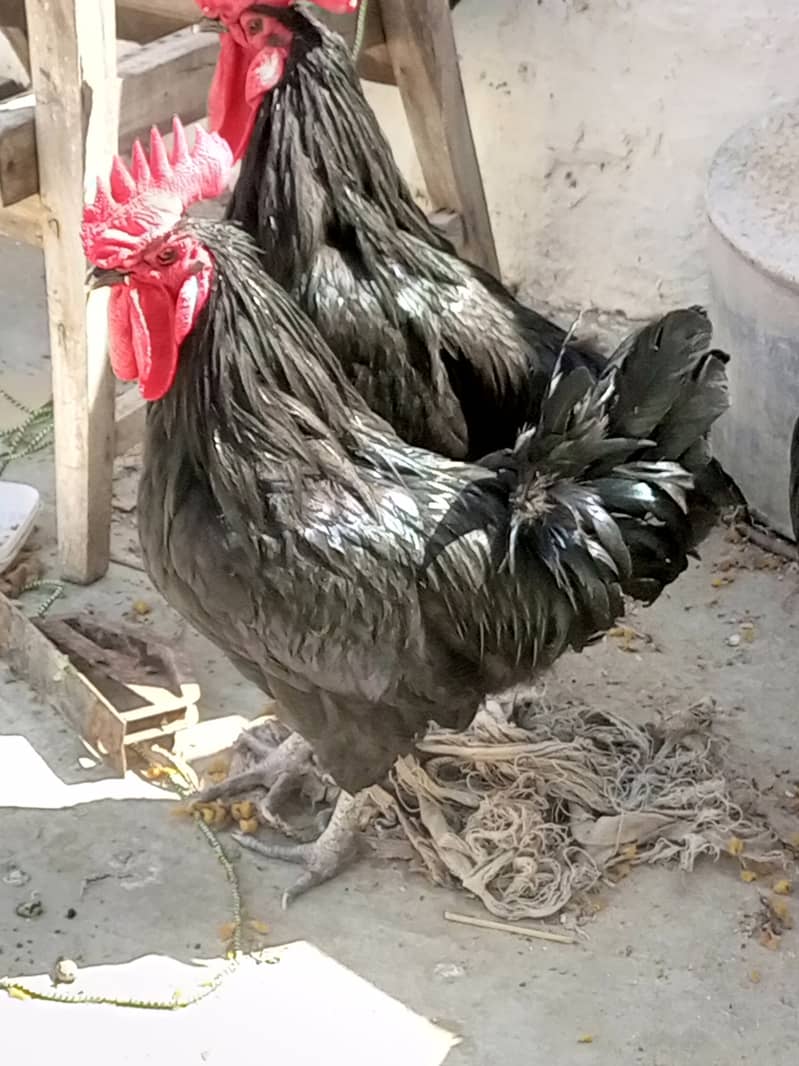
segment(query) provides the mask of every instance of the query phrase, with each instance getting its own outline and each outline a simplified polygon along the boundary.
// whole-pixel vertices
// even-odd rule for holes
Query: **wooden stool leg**
[[[434,208],[454,211],[461,217],[464,231],[464,254],[499,278],[499,268],[488,209],[466,104],[448,0],[382,0],[380,7],[387,45],[422,169]]]
[[[26,33],[21,28],[13,26],[3,26],[2,32],[6,38],[12,50],[28,75],[30,77],[30,61],[27,37]]]
[[[58,539],[62,573],[66,579],[86,584],[104,575],[109,561],[114,421],[114,386],[108,362],[106,322],[107,294],[95,293],[87,305],[84,282],[86,267],[80,240],[80,227],[85,194],[93,195],[97,174],[107,174],[117,138],[119,97],[116,63],[115,9],[113,0],[26,0],[32,83],[37,100],[35,114],[40,192],[44,208],[42,234],[45,261],[53,375]]]

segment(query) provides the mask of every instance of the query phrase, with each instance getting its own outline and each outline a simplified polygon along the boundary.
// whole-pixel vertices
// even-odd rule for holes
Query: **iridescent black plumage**
[[[608,628],[623,610],[623,591],[651,599],[684,568],[692,536],[684,498],[691,479],[676,463],[647,460],[648,441],[608,439],[610,414],[624,397],[615,368],[597,382],[585,371],[557,374],[545,395],[537,426],[480,464],[468,465],[406,444],[367,406],[309,320],[281,288],[259,270],[254,244],[236,226],[183,222],[212,253],[216,272],[209,301],[183,347],[174,386],[149,408],[138,523],[148,572],[169,602],[228,654],[247,677],[275,696],[288,723],[312,743],[322,764],[350,792],[378,780],[430,721],[463,729],[486,694],[531,677],[570,647],[578,649]],[[660,338],[665,365],[670,365],[669,343],[684,331],[691,351],[702,346],[703,316],[673,322]],[[624,364],[648,351],[649,334],[627,346]],[[694,430],[701,438],[715,415]]]
[[[264,98],[227,217],[240,221],[264,249],[266,270],[301,303],[341,361],[346,373],[373,409],[387,419],[404,440],[455,458],[475,458],[511,444],[517,431],[534,417],[566,337],[562,329],[517,302],[501,284],[479,268],[460,259],[414,201],[365,98],[344,42],[305,11],[254,5],[290,26],[296,37],[284,80]],[[569,345],[564,353],[567,365],[601,367],[603,359]]]
[[[344,41],[306,11],[255,5],[292,28],[295,42],[283,82],[263,99],[227,216],[240,222],[264,249],[264,267],[301,304],[340,360],[345,373],[371,407],[387,420],[403,440],[453,458],[476,459],[511,446],[518,432],[538,416],[540,402],[559,356],[565,370],[585,366],[597,377],[606,365],[598,354],[566,342],[564,330],[516,300],[499,282],[477,267],[462,260],[416,204],[365,97]],[[622,398],[629,373],[634,394],[655,397],[651,402],[665,412],[652,455],[681,460],[696,479],[690,507],[695,542],[703,539],[724,506],[743,505],[743,498],[694,431],[698,424],[712,422],[727,406],[725,354],[707,351],[711,324],[698,322],[699,308],[666,315],[641,335],[635,359],[628,363],[623,345],[616,356]],[[686,321],[697,351],[681,350],[677,338],[663,335]],[[624,436],[630,431],[621,397],[617,417],[610,413],[613,433]],[[696,380],[685,380],[689,364]],[[672,365],[660,362],[665,349]]]

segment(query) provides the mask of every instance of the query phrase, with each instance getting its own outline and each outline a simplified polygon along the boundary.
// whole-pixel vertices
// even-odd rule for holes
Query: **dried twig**
[[[443,917],[448,921],[456,923],[494,931],[506,932],[527,938],[565,944],[573,944],[577,941],[574,937],[529,927],[464,915],[446,911]]]
[[[738,522],[735,526],[736,531],[743,537],[761,549],[779,557],[795,562],[799,561],[799,547],[780,537],[748,523]]]
[[[147,573],[141,561],[134,556],[122,553],[111,553],[110,557],[110,562],[120,566],[138,571],[142,573]]]

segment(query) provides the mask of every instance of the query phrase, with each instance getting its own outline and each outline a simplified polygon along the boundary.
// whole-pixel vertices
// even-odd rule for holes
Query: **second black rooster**
[[[303,306],[342,363],[343,370],[369,404],[408,442],[454,458],[476,458],[512,443],[520,428],[535,417],[557,358],[562,355],[565,369],[587,366],[598,372],[605,360],[568,343],[564,330],[518,302],[494,277],[460,257],[415,202],[362,91],[344,40],[292,0],[254,5],[247,0],[197,0],[204,12],[226,30],[209,104],[210,121],[243,160],[227,216],[241,223],[263,249],[265,269]],[[343,10],[357,8],[357,3],[318,0],[322,6]]]

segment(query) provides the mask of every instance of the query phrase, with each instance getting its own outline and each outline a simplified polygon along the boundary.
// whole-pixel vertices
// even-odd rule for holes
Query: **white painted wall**
[[[707,295],[704,187],[709,164],[716,147],[742,123],[775,102],[799,96],[799,4],[794,0],[462,0],[454,15],[464,78],[505,279],[519,284],[522,297],[569,320],[580,308],[591,307],[637,319],[681,302],[705,302]],[[396,91],[371,85],[369,94],[390,134],[398,158],[416,186],[422,183]]]

